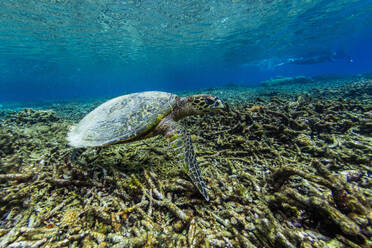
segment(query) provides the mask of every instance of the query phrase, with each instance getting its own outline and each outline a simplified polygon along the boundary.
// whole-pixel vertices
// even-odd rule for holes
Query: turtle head
[[[187,97],[190,108],[192,112],[196,114],[200,114],[209,112],[214,111],[225,108],[225,106],[221,100],[218,97],[210,95],[206,95],[202,94],[203,95],[194,95]]]
[[[217,110],[226,109],[226,105],[218,97],[210,95],[201,94],[199,95],[195,95],[184,97],[177,97],[177,107],[174,109],[172,114],[175,121],[177,121],[187,116],[191,115],[195,115],[212,112]]]

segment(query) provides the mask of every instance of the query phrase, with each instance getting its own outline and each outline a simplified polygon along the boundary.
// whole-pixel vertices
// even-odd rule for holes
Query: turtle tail
[[[191,179],[193,183],[204,197],[206,201],[209,201],[209,196],[207,192],[206,185],[205,181],[201,175],[199,164],[197,162],[192,143],[190,136],[188,133],[180,128],[170,137],[168,139],[172,148],[174,149],[177,155],[181,160],[188,175]]]

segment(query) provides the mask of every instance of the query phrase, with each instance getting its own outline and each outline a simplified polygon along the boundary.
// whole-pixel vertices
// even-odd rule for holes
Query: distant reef
[[[313,79],[308,77],[303,76],[291,77],[282,77],[280,76],[273,79],[267,80],[266,80],[260,83],[261,86],[269,87],[273,86],[288,85],[297,84],[301,84],[312,83],[313,81]]]
[[[260,82],[259,86],[270,87],[279,86],[290,85],[303,84],[314,83],[322,81],[326,81],[345,80],[349,79],[350,80],[356,79],[359,80],[367,80],[372,79],[372,73],[362,73],[364,74],[350,75],[339,75],[333,74],[325,75],[321,75],[310,77],[303,76],[289,77],[278,76],[274,78]]]

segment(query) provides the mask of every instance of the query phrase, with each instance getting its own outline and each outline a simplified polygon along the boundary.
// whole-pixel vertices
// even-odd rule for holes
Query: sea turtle
[[[209,198],[205,183],[201,175],[199,166],[196,160],[190,136],[177,121],[187,116],[205,113],[216,110],[225,108],[224,104],[218,97],[209,95],[195,95],[184,97],[180,97],[171,93],[156,91],[148,91],[120,96],[105,102],[86,115],[77,125],[72,127],[69,132],[67,138],[70,146],[77,148],[104,146],[135,141],[144,139],[158,135],[163,135],[169,142],[171,147],[176,151],[177,155],[183,163],[187,173],[195,185],[208,202]]]

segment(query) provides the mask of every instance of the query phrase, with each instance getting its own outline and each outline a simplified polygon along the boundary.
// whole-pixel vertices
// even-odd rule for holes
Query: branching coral
[[[221,97],[229,99],[230,111],[202,117],[190,117],[182,122],[194,136],[195,149],[211,198],[210,204],[204,201],[176,161],[176,156],[161,137],[132,144],[85,150],[77,163],[69,159],[72,153],[64,140],[70,122],[56,116],[68,116],[68,112],[82,107],[78,105],[52,105],[56,112],[27,110],[11,114],[1,122],[0,133],[1,158],[0,165],[0,247],[163,247],[371,247],[371,210],[372,196],[370,176],[371,140],[370,132],[371,100],[359,91],[370,92],[371,82],[361,83],[357,81],[327,89],[306,89],[305,93],[293,88],[298,95],[289,94],[289,85],[247,91],[227,89]],[[345,100],[332,97],[336,95],[350,98]],[[85,108],[72,117],[83,115]]]

